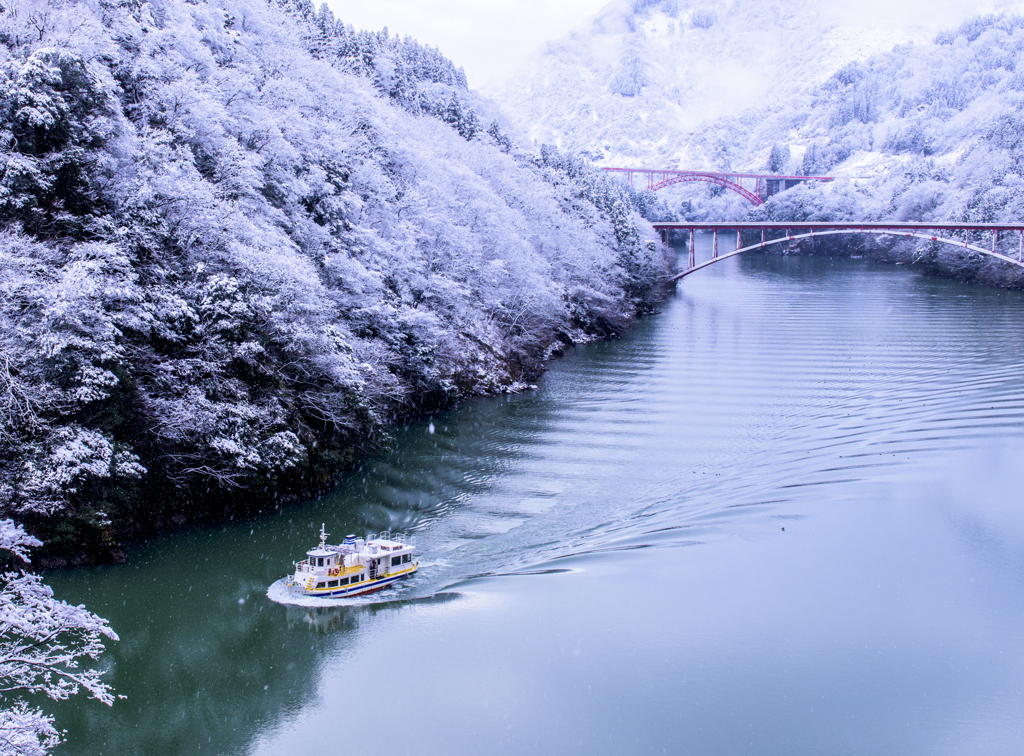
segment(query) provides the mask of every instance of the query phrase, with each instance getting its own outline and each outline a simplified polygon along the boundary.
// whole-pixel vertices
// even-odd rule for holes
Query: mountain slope
[[[456,67],[428,48],[381,34],[356,33],[301,0],[80,0],[26,0],[0,9],[0,504],[0,513],[23,521],[55,551],[115,552],[117,537],[166,522],[268,504],[278,496],[320,489],[357,449],[385,440],[388,422],[465,397],[520,388],[555,344],[616,332],[654,298],[668,267],[632,193],[581,163],[547,150],[540,156],[515,150],[492,106],[468,91]]]
[[[880,35],[864,22],[858,27],[823,3],[766,4],[735,0],[715,14],[694,3],[655,2],[609,5],[589,30],[546,50],[538,66],[496,94],[527,120],[536,137],[585,150],[603,164],[756,170],[835,175],[835,183],[806,185],[777,195],[756,211],[739,196],[705,185],[687,185],[660,192],[682,216],[695,220],[770,219],[1014,221],[1024,217],[1024,149],[1021,120],[1024,109],[1024,19],[1010,12],[971,17],[946,29],[933,30],[943,18],[974,13],[978,6],[955,3],[929,10],[916,30],[905,24],[899,33],[916,40],[890,45],[896,31]],[[1020,270],[936,245],[843,237],[804,245],[830,250],[851,250],[925,265],[937,273],[1003,286],[1024,287]],[[1003,252],[1017,255],[1019,238],[998,241]],[[872,24],[885,22],[884,14],[863,16]],[[567,94],[576,87],[582,93],[575,101]]]
[[[582,30],[546,47],[528,66],[486,89],[506,110],[519,118],[534,140],[592,154],[604,163],[668,167],[749,169],[764,166],[731,162],[736,156],[707,154],[687,136],[707,121],[781,103],[810,106],[810,92],[846,64],[892,48],[894,44],[931,39],[938,30],[958,23],[982,10],[976,3],[942,2],[925,4],[840,3],[817,0],[730,0],[714,4],[696,0],[638,0],[611,3]],[[992,8],[1016,8],[1017,2],[996,2]]]

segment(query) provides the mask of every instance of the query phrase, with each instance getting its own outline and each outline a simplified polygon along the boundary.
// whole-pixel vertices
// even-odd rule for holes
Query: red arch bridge
[[[1024,223],[1011,224],[963,223],[898,223],[876,222],[857,223],[843,222],[753,222],[709,223],[684,222],[680,223],[653,223],[654,228],[659,231],[666,242],[670,231],[681,231],[689,233],[689,255],[687,268],[671,279],[678,280],[714,263],[749,251],[802,240],[834,235],[867,234],[882,236],[915,238],[945,244],[994,258],[1008,264],[1024,269]],[[698,232],[713,233],[712,258],[697,264],[695,254],[695,237]],[[719,233],[723,231],[736,233],[736,248],[723,254],[719,253]],[[744,247],[744,235],[748,243]],[[1012,248],[1007,254],[1007,246]]]
[[[619,173],[625,176],[632,187],[640,181],[646,183],[646,188],[655,191],[677,184],[695,182],[702,182],[717,185],[733,191],[757,206],[773,195],[802,183],[810,181],[829,182],[835,178],[827,176],[791,176],[775,174],[656,169],[607,167],[603,170]]]

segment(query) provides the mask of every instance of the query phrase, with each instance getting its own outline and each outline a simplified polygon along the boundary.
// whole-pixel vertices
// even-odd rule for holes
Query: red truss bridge
[[[749,173],[607,167],[603,170],[624,174],[632,187],[640,184],[653,191],[677,184],[695,182],[702,182],[717,185],[733,191],[746,199],[756,206],[763,204],[766,199],[780,192],[805,182],[812,181],[829,182],[835,178],[827,176],[792,176],[764,173]]]
[[[885,222],[751,222],[711,223],[682,222],[678,223],[653,223],[666,242],[669,231],[683,231],[689,233],[689,255],[687,268],[671,279],[678,280],[712,264],[748,251],[824,236],[858,234],[913,238],[940,243],[966,250],[968,254],[981,254],[1011,265],[1024,269],[1024,224]],[[713,234],[712,258],[697,264],[695,254],[695,236],[700,232]],[[719,254],[719,233],[735,234],[736,248],[724,254]]]

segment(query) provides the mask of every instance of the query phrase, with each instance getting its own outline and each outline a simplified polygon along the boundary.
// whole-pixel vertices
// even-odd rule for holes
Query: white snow
[[[930,41],[937,32],[985,11],[1021,9],[1017,0],[984,4],[951,0],[936,3],[830,2],[811,0],[733,0],[712,4],[697,0],[656,0],[649,2],[612,2],[584,28],[550,44],[520,69],[483,90],[518,118],[533,140],[597,154],[603,163],[672,168],[761,169],[750,157],[744,164],[704,150],[690,135],[704,124],[755,109],[784,105],[809,106],[809,93],[844,65],[888,50],[898,43]],[[618,94],[615,87],[624,61],[643,58],[646,84],[635,98]],[[707,29],[693,25],[693,16],[713,6],[717,21]]]

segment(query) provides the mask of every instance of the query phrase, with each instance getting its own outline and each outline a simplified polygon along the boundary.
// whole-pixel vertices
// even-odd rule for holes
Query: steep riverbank
[[[119,518],[86,540],[79,532],[55,545],[46,543],[34,550],[32,561],[34,567],[44,570],[126,563],[125,551],[137,548],[153,538],[197,527],[211,527],[234,521],[249,521],[295,506],[301,502],[327,495],[358,470],[393,446],[395,433],[400,432],[410,423],[464,406],[466,402],[536,390],[532,382],[540,379],[547,370],[551,361],[564,356],[566,350],[598,340],[614,340],[636,326],[634,321],[618,323],[618,331],[597,335],[576,331],[571,335],[563,333],[546,349],[547,359],[533,361],[528,372],[518,366],[520,380],[504,389],[432,404],[423,401],[380,428],[376,437],[357,446],[320,450],[320,454],[329,460],[319,471],[319,477],[313,478],[304,470],[293,480],[279,481],[276,489],[218,492],[184,503],[171,499],[162,501],[152,494],[138,493],[139,514],[128,519]],[[42,522],[39,529],[45,534],[53,532],[49,523]],[[667,293],[670,285],[665,284],[658,290]],[[654,313],[643,313],[642,318]]]
[[[122,559],[118,544],[188,522],[221,520],[324,491],[361,455],[385,445],[392,425],[471,397],[514,391],[536,377],[555,345],[615,335],[657,301],[671,263],[644,217],[656,204],[571,155],[520,150],[500,111],[470,90],[463,73],[435,49],[382,33],[357,32],[303,0],[160,0],[143,4],[91,0],[62,4],[33,0],[0,9],[0,140],[5,162],[0,194],[0,516],[15,518],[46,543],[37,565]]]

